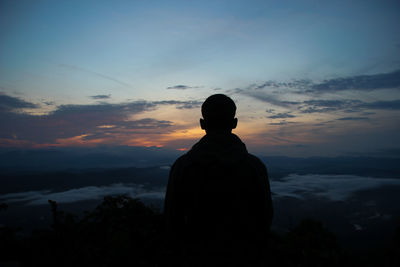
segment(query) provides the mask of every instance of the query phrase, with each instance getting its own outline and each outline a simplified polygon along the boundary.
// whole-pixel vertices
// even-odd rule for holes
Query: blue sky
[[[224,93],[230,95],[238,105],[239,126],[236,132],[242,137],[252,151],[265,154],[306,155],[333,155],[351,153],[365,153],[396,148],[399,128],[400,86],[400,3],[396,1],[0,1],[0,119],[4,125],[0,132],[0,145],[26,147],[61,146],[93,146],[98,144],[159,146],[186,149],[203,134],[198,126],[199,106],[206,97],[214,93]]]

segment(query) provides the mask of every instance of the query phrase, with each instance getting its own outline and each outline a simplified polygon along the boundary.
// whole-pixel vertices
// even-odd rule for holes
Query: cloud
[[[380,101],[369,102],[365,102],[358,100],[320,100],[311,100],[303,101],[299,108],[298,108],[301,113],[317,113],[315,112],[323,113],[337,111],[342,111],[347,113],[358,112],[364,111],[363,115],[374,114],[373,112],[365,111],[366,110],[400,110],[400,100]]]
[[[144,119],[132,121],[126,121],[119,124],[129,129],[152,129],[163,128],[173,126],[173,123],[170,121],[161,120],[157,120],[152,118],[146,118]]]
[[[348,90],[368,91],[386,89],[400,89],[400,70],[396,70],[388,73],[383,73],[368,75],[361,75],[328,79],[321,82],[316,82],[306,79],[298,80],[294,80],[290,82],[267,81],[260,84],[252,84],[246,88],[237,90],[238,94],[241,90],[245,91],[269,89],[295,89],[294,92],[301,93],[329,93]]]
[[[109,103],[101,103],[86,105],[63,105],[57,106],[55,110],[47,114],[39,115],[33,115],[20,111],[21,108],[39,108],[36,104],[31,103],[12,96],[0,95],[0,123],[8,127],[0,127],[0,139],[14,141],[2,143],[9,144],[19,141],[32,142],[35,144],[56,144],[62,139],[68,139],[71,144],[79,139],[84,141],[103,138],[102,142],[109,140],[111,142],[122,142],[134,138],[134,135],[141,134],[143,139],[145,134],[157,134],[171,132],[170,128],[174,126],[173,121],[163,120],[158,120],[154,118],[142,118],[138,120],[132,119],[132,116],[157,109],[159,106],[170,105],[174,106],[178,109],[190,109],[199,107],[202,102],[191,100],[193,101],[162,100],[164,101],[134,101],[126,103],[111,104]]]
[[[359,105],[363,103],[359,100],[330,100],[318,99],[314,99],[312,100],[307,100],[302,102],[298,109],[299,109],[301,113],[323,113],[342,110],[340,111],[346,110],[349,112],[355,112],[354,108],[359,108]]]
[[[188,101],[167,100],[166,100],[164,101],[156,101],[152,102],[153,104],[158,105],[175,105],[177,109],[187,109],[200,108],[202,103],[201,101],[190,100]]]
[[[52,106],[56,104],[55,103],[54,101],[43,101],[43,105],[44,104],[48,106]]]
[[[172,89],[181,90],[192,89],[199,88],[199,86],[195,86],[179,85],[175,85],[173,86],[172,86],[165,88],[169,90]]]
[[[162,120],[158,120],[151,118],[145,118],[139,120],[121,121],[117,121],[112,124],[106,124],[97,126],[97,129],[92,129],[89,134],[82,135],[82,140],[110,139],[112,135],[119,135],[120,140],[124,138],[121,135],[143,134],[150,134],[155,132],[156,129],[158,134],[162,129],[163,133],[165,128],[174,126],[173,122],[169,121]]]
[[[301,199],[320,197],[326,198],[332,201],[345,201],[351,197],[356,192],[376,188],[383,186],[400,186],[400,180],[392,178],[379,178],[365,177],[353,175],[303,175],[291,174],[279,180],[270,180],[271,188],[274,198],[285,197],[291,197]],[[127,195],[134,198],[164,199],[165,195],[165,188],[157,188],[149,189],[140,184],[128,184],[118,183],[107,186],[90,186],[72,189],[59,192],[53,192],[48,190],[40,191],[32,191],[16,193],[3,194],[0,198],[1,201],[12,203],[24,202],[28,205],[46,205],[49,199],[62,203],[71,203],[80,201],[101,199],[105,196],[112,195]]]
[[[25,101],[21,99],[16,97],[12,97],[5,94],[0,93],[0,111],[7,111],[5,112],[11,111],[15,111],[20,109],[29,108],[38,108],[39,106],[33,103]]]
[[[281,121],[277,123],[269,123],[269,125],[285,125],[293,123],[297,123],[295,122],[288,122],[284,120],[282,121]]]
[[[287,113],[280,113],[270,116],[267,117],[273,119],[282,118],[293,118],[297,116],[290,114],[288,113],[290,112],[285,112]]]
[[[303,104],[315,106],[324,107],[339,107],[343,108],[344,107],[348,107],[354,104],[355,103],[361,103],[361,101],[357,100],[329,100],[319,99],[315,99],[313,100],[308,100],[303,102]]]
[[[252,85],[247,88],[237,88],[229,91],[229,93],[245,95],[266,103],[279,107],[288,109],[292,112],[296,111],[302,113],[326,113],[338,111],[347,113],[362,112],[371,112],[368,110],[400,110],[400,99],[390,100],[385,100],[370,102],[366,102],[356,99],[312,99],[300,101],[290,101],[280,98],[282,97],[273,92],[268,92],[258,89],[263,87],[267,84],[268,86],[275,85],[275,83],[269,82],[268,83],[256,86]],[[269,116],[268,118],[288,118],[295,115],[291,114],[285,115],[288,113],[281,113]],[[266,111],[271,114],[273,110],[270,109]],[[376,76],[381,77],[387,77],[383,74]],[[290,86],[296,87],[294,83]],[[279,117],[281,115],[290,117]],[[380,79],[375,77],[377,81]],[[306,85],[306,82],[302,83]],[[376,86],[373,88],[377,88],[377,84]],[[286,93],[290,95],[290,92]],[[379,89],[385,88],[383,87]]]
[[[201,104],[201,102],[189,101],[186,102],[181,104],[180,104],[175,107],[178,109],[191,109],[200,108]]]
[[[288,108],[300,104],[301,102],[296,101],[292,101],[282,100],[275,96],[275,95],[261,91],[257,91],[251,90],[252,91],[243,90],[239,90],[237,88],[235,92],[239,92],[241,94],[249,96],[260,101],[268,103],[276,106]]]
[[[393,88],[400,89],[400,70],[398,70],[388,73],[377,74],[369,75],[363,75],[341,78],[331,79],[323,81],[323,82],[311,85],[307,90],[309,92],[320,92],[318,93],[332,92],[348,90],[363,90],[367,91]]]
[[[8,126],[0,128],[0,141],[2,146],[28,146],[54,145],[59,146],[82,145],[110,144],[129,145],[143,145],[148,146],[159,145],[157,135],[171,133],[176,127],[172,121],[166,120],[159,120],[149,117],[134,119],[134,116],[149,111],[155,110],[161,106],[174,106],[178,109],[191,109],[200,107],[201,102],[194,100],[186,101],[172,100],[150,101],[136,101],[114,104],[101,102],[96,104],[80,105],[75,104],[57,106],[55,110],[47,114],[35,115],[21,111],[20,108],[37,108],[37,105],[12,96],[0,95],[0,124]]]
[[[356,121],[365,120],[369,120],[369,118],[367,117],[340,117],[342,118],[338,118],[337,120],[346,121]]]
[[[111,94],[107,94],[109,95],[98,95],[90,96],[90,98],[98,100],[99,99],[109,99],[111,98]]]
[[[287,107],[296,103],[297,102],[281,100],[274,95],[284,93],[304,94],[306,93],[311,94],[332,93],[349,90],[365,91],[369,91],[387,89],[400,89],[400,69],[392,72],[369,75],[362,75],[346,77],[342,77],[333,79],[328,79],[321,82],[315,82],[307,79],[297,80],[293,80],[289,82],[280,82],[271,80],[257,84],[252,84],[246,87],[228,90],[227,93],[247,95],[264,102],[267,102],[276,106]]]
[[[254,83],[244,88],[236,88],[232,90],[228,90],[229,93],[244,93],[248,91],[275,91],[276,93],[276,89],[303,89],[305,90],[310,88],[313,84],[312,80],[306,79],[294,79],[289,82],[282,82],[271,80],[266,81],[262,83]]]
[[[308,107],[306,108],[301,110],[302,113],[325,113],[335,111],[340,109],[338,108],[320,108],[312,107]]]
[[[400,110],[400,99],[396,99],[398,100],[384,101],[366,102],[357,104],[357,107],[366,109],[381,110]]]
[[[248,89],[260,90],[263,89],[267,88],[274,89],[286,88],[291,89],[307,89],[313,84],[311,80],[305,79],[301,79],[299,80],[293,80],[289,82],[279,82],[270,80],[260,84],[254,84],[250,85]]]
[[[274,193],[275,197],[292,197],[300,199],[311,197],[322,197],[327,198],[333,201],[344,201],[352,196],[353,193],[359,191],[368,189],[377,188],[381,186],[392,185],[400,186],[400,179],[379,178],[365,177],[350,175],[302,175],[292,174],[278,181],[271,181],[271,191]]]
[[[163,188],[150,190],[139,184],[126,184],[119,183],[106,186],[91,186],[67,190],[68,191],[56,192],[52,192],[48,190],[44,191],[32,191],[26,192],[5,194],[0,197],[1,201],[7,201],[7,203],[23,202],[27,202],[27,205],[43,205],[48,204],[48,199],[53,200],[59,203],[71,203],[80,201],[101,199],[105,196],[112,195],[127,195],[134,198],[138,198],[163,199],[165,195],[165,189]]]
[[[58,139],[90,134],[98,132],[106,132],[106,130],[97,128],[98,126],[105,125],[115,125],[121,129],[135,124],[129,125],[129,116],[151,110],[155,109],[157,105],[146,102],[138,101],[136,102],[117,104],[105,104],[105,103],[93,105],[62,105],[52,112],[44,115],[32,115],[24,113],[0,112],[0,123],[8,126],[0,128],[0,138],[10,138],[31,141],[37,143],[41,143],[54,142]],[[140,122],[135,125],[141,126],[144,122]]]

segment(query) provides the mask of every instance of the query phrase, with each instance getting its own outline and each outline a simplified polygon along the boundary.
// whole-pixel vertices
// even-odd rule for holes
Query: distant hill
[[[151,147],[105,146],[92,148],[58,148],[36,149],[0,149],[0,174],[7,174],[56,171],[64,171],[73,172],[91,169],[121,169],[134,167],[139,168],[159,166],[170,166],[184,152],[163,148]],[[315,157],[303,158],[264,156],[259,156],[266,165],[272,178],[280,178],[292,173],[303,174],[349,174],[362,176],[385,177],[400,178],[400,157],[382,157],[360,156],[332,157]],[[65,174],[59,173],[58,176],[62,176]],[[119,170],[125,172],[130,170]]]
[[[162,148],[152,147],[104,146],[92,148],[57,148],[35,149],[0,149],[0,173],[10,172],[39,171],[50,171],[71,169],[78,170],[92,168],[111,168],[136,167],[143,167],[167,165],[171,164],[182,152],[174,150]]]
[[[95,169],[55,171],[44,171],[10,173],[3,174],[0,183],[0,194],[40,190],[50,190],[56,192],[67,190],[73,188],[78,188],[88,186],[104,186],[116,183],[132,183],[152,187],[162,187],[166,185],[168,176],[169,169],[162,167],[157,167],[139,168],[132,167],[128,168],[100,169],[102,168]]]

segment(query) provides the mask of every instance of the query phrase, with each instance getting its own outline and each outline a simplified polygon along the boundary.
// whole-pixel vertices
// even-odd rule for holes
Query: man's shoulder
[[[189,161],[188,158],[189,158],[187,153],[186,153],[175,160],[175,161],[171,167],[171,172],[178,170],[183,168],[183,166],[187,165]]]
[[[252,160],[256,162],[262,163],[262,162],[259,157],[256,156],[250,153],[247,153],[249,158],[251,159],[249,160]]]
[[[186,154],[188,153],[184,154],[177,158],[174,163],[173,166],[176,165],[178,165],[183,164],[183,163],[188,161],[188,154]]]
[[[182,166],[187,164],[191,162],[192,160],[189,152],[177,158],[173,165],[174,166]],[[247,161],[251,162],[253,164],[262,167],[266,168],[265,167],[264,163],[260,160],[260,158],[250,153],[247,152],[245,153]]]
[[[249,161],[253,162],[252,163],[264,168],[265,168],[265,164],[256,156],[252,154],[248,153],[248,157],[247,155]]]

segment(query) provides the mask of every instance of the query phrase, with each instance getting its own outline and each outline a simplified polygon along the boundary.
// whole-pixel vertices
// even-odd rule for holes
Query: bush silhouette
[[[57,210],[57,202],[49,201],[53,217],[52,230],[34,232],[30,241],[30,250],[29,255],[25,260],[29,265],[54,266],[116,266],[126,264],[138,266],[157,266],[163,252],[163,225],[162,215],[153,209],[146,206],[140,201],[126,196],[109,196],[104,198],[103,202],[92,211],[87,213],[80,220],[74,215]]]
[[[325,228],[323,226],[321,222],[310,219],[307,219],[300,222],[300,224],[286,234],[282,243],[282,252],[287,255],[282,258],[287,260],[286,264],[289,266],[339,266],[340,260],[342,257],[341,251],[334,234]]]
[[[42,230],[36,230],[29,236],[24,237],[18,234],[21,229],[13,227],[0,226],[0,264],[10,261],[17,261],[24,266],[120,266],[124,265],[137,266],[173,266],[172,254],[164,240],[164,222],[163,215],[157,210],[147,206],[139,200],[124,196],[107,196],[94,210],[87,212],[81,217],[58,210],[57,202],[49,201],[50,207],[53,217],[53,221],[50,229]],[[394,236],[394,241],[392,247],[381,251],[374,251],[360,255],[352,254],[341,249],[334,234],[324,227],[321,222],[314,220],[305,220],[285,234],[271,233],[269,246],[265,253],[266,262],[268,266],[308,267],[323,266],[398,266],[399,260],[399,248],[400,226]]]

